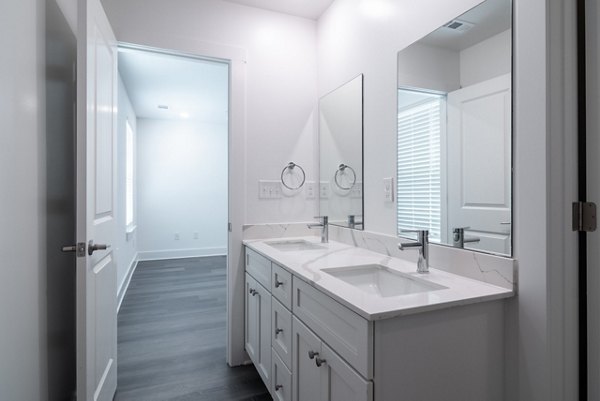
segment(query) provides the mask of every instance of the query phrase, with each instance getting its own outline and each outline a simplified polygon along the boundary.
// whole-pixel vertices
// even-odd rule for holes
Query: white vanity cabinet
[[[278,401],[402,401],[429,400],[461,401],[468,400],[504,401],[504,302],[501,298],[481,302],[447,305],[423,312],[403,314],[376,320],[367,319],[349,306],[343,304],[302,278],[294,269],[279,265],[251,249],[246,247],[246,349],[274,399]]]

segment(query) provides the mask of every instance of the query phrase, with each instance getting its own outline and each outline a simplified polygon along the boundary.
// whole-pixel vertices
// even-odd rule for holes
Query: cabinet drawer
[[[373,329],[372,323],[364,319],[357,314],[298,278],[294,276],[293,283],[293,303],[292,310],[295,315],[313,331],[328,345],[355,369],[367,379],[373,379]]]
[[[272,383],[271,394],[274,401],[292,401],[292,375],[288,368],[278,356],[277,352],[272,352]]]
[[[267,289],[271,290],[271,261],[254,251],[246,247],[246,271],[255,279],[262,285]]]
[[[274,296],[287,308],[291,311],[292,305],[292,275],[277,264],[272,263],[272,284],[271,291]]]
[[[292,319],[291,312],[275,299],[272,299],[272,347],[278,354],[287,367],[291,369],[292,363]]]

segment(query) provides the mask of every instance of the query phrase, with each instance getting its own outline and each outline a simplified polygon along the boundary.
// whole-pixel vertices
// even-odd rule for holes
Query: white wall
[[[46,376],[47,372],[46,345],[46,226],[45,194],[46,188],[45,163],[44,22],[45,2],[40,0],[0,1],[0,45],[3,50],[0,56],[0,118],[2,125],[0,141],[0,265],[0,400],[45,400],[47,396]]]
[[[573,379],[576,374],[572,356],[563,352],[563,345],[573,343],[573,326],[562,322],[572,322],[572,292],[565,292],[565,284],[573,288],[572,274],[563,273],[572,269],[573,234],[568,232],[568,199],[573,199],[573,172],[567,165],[573,165],[573,146],[563,133],[573,129],[573,116],[568,102],[576,103],[572,96],[573,70],[568,61],[573,59],[573,42],[563,38],[573,38],[573,26],[564,22],[573,17],[572,8],[558,1],[550,7],[545,0],[515,1],[514,102],[514,254],[518,261],[519,295],[507,305],[506,352],[507,400],[531,401],[576,399],[573,393]],[[336,0],[319,21],[318,34],[319,94],[324,94],[358,73],[365,73],[365,227],[368,231],[395,233],[395,204],[386,205],[383,198],[382,177],[394,175],[395,160],[396,52],[480,2],[476,0],[464,0],[449,2],[441,0],[372,2],[388,9],[383,15],[365,7],[367,3],[359,0]]]
[[[511,39],[512,31],[509,29],[480,42],[475,45],[465,49],[460,52],[460,77],[461,87],[465,87],[477,83],[511,72]]]
[[[118,90],[118,111],[117,134],[117,204],[116,209],[117,231],[115,236],[117,244],[116,249],[117,277],[117,293],[120,298],[125,290],[125,285],[130,271],[134,266],[137,256],[137,231],[127,233],[126,218],[125,214],[126,206],[126,179],[125,175],[126,167],[126,124],[129,123],[134,133],[134,144],[136,133],[136,115],[128,95],[127,90],[120,76],[119,75]],[[134,205],[136,194],[134,190]],[[134,207],[134,217],[136,208]]]
[[[159,120],[139,118],[137,128],[137,170],[138,248],[140,259],[146,259],[226,254],[227,248],[227,124],[208,124],[189,121]],[[179,234],[179,239],[175,240],[175,233]]]
[[[306,202],[302,195],[274,200],[258,200],[258,179],[278,180],[282,169],[291,160],[305,167],[308,181],[317,178],[317,161],[313,152],[317,120],[316,113],[316,23],[310,20],[217,0],[183,0],[175,2],[166,2],[162,0],[104,0],[104,5],[118,40],[157,47],[166,37],[181,41],[190,40],[245,49],[247,54],[246,67],[246,169],[237,173],[244,175],[246,186],[246,223],[256,223],[312,220],[317,208],[316,201]]]
[[[460,53],[449,49],[445,49],[420,43],[415,43],[399,52],[397,58],[398,78],[397,82],[399,87],[406,87],[419,88],[443,92],[450,92],[460,88]]]

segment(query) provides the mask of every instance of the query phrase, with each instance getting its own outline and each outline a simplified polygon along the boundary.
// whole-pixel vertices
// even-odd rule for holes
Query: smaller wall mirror
[[[398,53],[398,99],[397,226],[399,236],[407,236],[404,230],[429,229],[431,242],[511,256],[511,134],[512,6],[510,0],[487,0],[474,8],[450,21],[420,40]]]
[[[335,225],[356,229],[363,229],[364,225],[363,202],[363,76],[362,74],[321,98],[319,102],[319,150],[320,154],[319,177],[319,214],[325,216],[329,216],[329,223]]]

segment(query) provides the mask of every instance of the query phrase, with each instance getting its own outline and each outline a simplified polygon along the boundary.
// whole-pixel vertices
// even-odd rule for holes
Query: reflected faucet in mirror
[[[453,229],[453,246],[457,248],[464,248],[464,243],[473,243],[480,242],[481,239],[478,237],[468,237],[470,238],[465,237],[464,231],[469,229],[471,227],[458,227]]]

